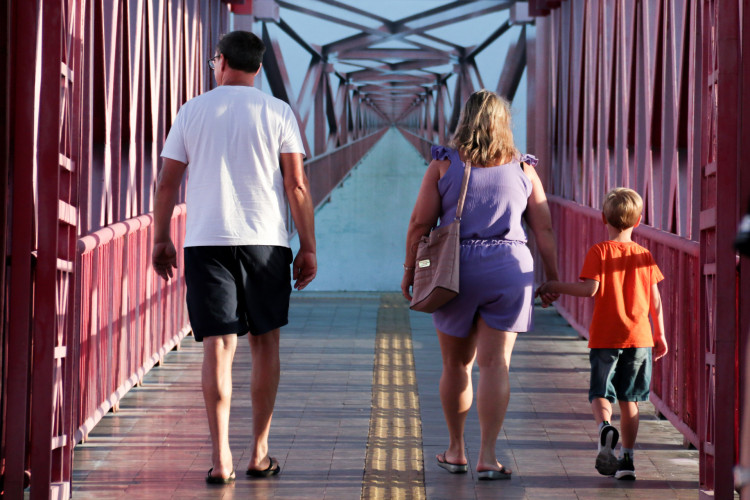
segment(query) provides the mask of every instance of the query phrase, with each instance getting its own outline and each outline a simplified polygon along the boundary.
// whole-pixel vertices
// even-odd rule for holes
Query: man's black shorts
[[[247,245],[243,246],[204,246],[184,248],[188,312],[195,339],[200,342],[206,337],[229,334],[245,335],[249,332],[253,335],[260,335],[287,324],[291,284],[290,265],[292,261],[291,248],[277,246]]]

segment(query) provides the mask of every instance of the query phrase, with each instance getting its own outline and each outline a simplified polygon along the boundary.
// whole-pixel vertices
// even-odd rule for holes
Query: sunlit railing
[[[376,132],[326,153],[305,161],[305,171],[308,177],[314,206],[316,210],[329,200],[331,192],[344,181],[351,171],[364,156],[385,133],[388,129],[384,128]],[[297,233],[290,212],[287,217],[289,234]]]
[[[426,139],[403,127],[399,127],[398,130],[402,133],[403,137],[415,147],[428,163],[431,159],[431,147],[434,143]]]
[[[153,236],[152,215],[145,215],[110,225],[78,240],[78,271],[81,277],[78,292],[77,330],[80,336],[80,353],[77,383],[79,396],[76,402],[76,442],[83,440],[98,421],[111,409],[116,409],[120,399],[130,388],[139,383],[147,371],[152,367],[188,333],[189,327],[185,303],[185,283],[183,274],[182,255],[186,215],[185,205],[175,207],[170,233],[177,249],[178,267],[173,278],[167,283],[156,275],[150,263]]]
[[[666,279],[660,284],[666,334],[670,351],[667,356],[653,365],[651,401],[659,412],[667,418],[697,448],[698,404],[699,344],[699,313],[700,309],[699,282],[699,243],[647,226],[639,226],[634,233],[634,240],[650,250]],[[549,200],[558,243],[560,279],[567,281],[577,281],[587,249],[592,245],[608,237],[599,211],[556,196],[550,196]],[[588,328],[593,310],[594,300],[563,296],[556,303],[557,310],[583,337],[588,338]]]
[[[182,261],[182,245],[184,238],[186,211],[184,204],[176,207],[172,221],[172,238],[178,251],[178,267],[173,278],[166,284],[153,271],[150,260],[153,237],[152,215],[145,215],[113,224],[78,240],[78,268],[80,275],[78,292],[77,330],[80,336],[80,351],[78,377],[77,419],[75,441],[80,442],[110,409],[117,409],[120,398],[141,380],[146,373],[190,331],[185,302],[185,286]],[[384,129],[305,163],[315,207],[326,201],[330,193],[383,135],[388,129]]]
[[[315,157],[305,162],[305,170],[310,181],[312,195],[315,208],[326,202],[332,190],[338,186],[346,177],[351,170],[384,134],[388,129],[384,128],[378,131],[326,153]]]

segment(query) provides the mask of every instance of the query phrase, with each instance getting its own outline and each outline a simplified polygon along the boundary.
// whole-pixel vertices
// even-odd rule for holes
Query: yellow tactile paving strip
[[[408,310],[408,305],[400,294],[382,294],[378,313],[372,391],[372,404],[368,443],[361,499],[425,499],[424,468],[420,412]]]

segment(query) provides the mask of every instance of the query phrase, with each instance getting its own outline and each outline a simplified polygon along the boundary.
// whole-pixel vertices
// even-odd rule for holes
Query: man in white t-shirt
[[[187,220],[184,255],[188,310],[195,339],[203,344],[202,385],[212,442],[212,464],[205,481],[211,484],[228,484],[235,480],[228,430],[232,387],[231,372],[238,337],[249,333],[252,361],[251,385],[253,441],[246,475],[265,478],[280,472],[279,462],[268,454],[268,438],[280,373],[279,346],[280,327],[287,324],[292,277],[296,289],[302,289],[314,279],[317,269],[313,208],[308,180],[303,167],[304,150],[295,118],[288,104],[253,88],[266,46],[255,34],[237,30],[222,37],[210,62],[218,87],[184,103],[176,117],[162,151],[163,165],[159,175],[154,204],[154,243],[152,260],[155,271],[167,281],[176,267],[176,251],[170,237],[170,220],[185,171],[189,171],[186,196]],[[287,228],[287,201],[299,235],[300,249],[293,261]]]

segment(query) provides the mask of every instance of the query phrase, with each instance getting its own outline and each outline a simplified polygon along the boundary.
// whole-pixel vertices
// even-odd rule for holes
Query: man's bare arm
[[[163,166],[159,173],[154,200],[154,246],[152,252],[152,264],[158,275],[167,280],[173,276],[173,269],[177,267],[176,258],[176,251],[170,236],[170,225],[179,190],[187,165],[181,162],[168,158],[164,158]]]
[[[300,249],[293,262],[293,277],[295,281],[295,288],[300,290],[304,288],[313,280],[317,273],[316,243],[314,229],[314,209],[310,189],[309,181],[305,173],[302,155],[298,153],[281,153],[280,161],[284,182],[284,187],[300,242]]]

